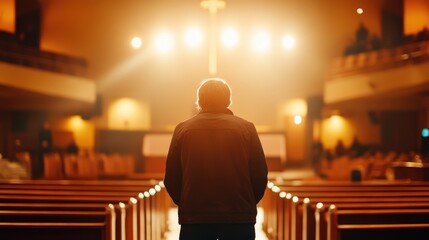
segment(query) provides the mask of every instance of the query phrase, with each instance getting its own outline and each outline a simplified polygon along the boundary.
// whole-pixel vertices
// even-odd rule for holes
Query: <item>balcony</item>
[[[0,71],[2,74],[0,78],[0,110],[33,110],[64,111],[76,113],[87,111],[93,108],[96,100],[96,92],[95,81],[90,79],[86,76],[88,67],[85,59],[58,54],[24,46],[11,42],[0,42]]]
[[[326,81],[324,85],[324,100],[326,104],[336,104],[345,103],[358,100],[385,99],[389,101],[393,99],[400,99],[404,97],[408,99],[425,97],[429,88],[429,41],[423,41],[389,49],[385,49],[357,54],[338,58],[334,60]]]

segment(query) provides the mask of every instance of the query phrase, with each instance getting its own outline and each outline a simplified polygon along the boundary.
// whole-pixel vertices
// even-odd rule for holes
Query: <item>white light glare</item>
[[[196,28],[191,28],[186,31],[184,38],[186,45],[188,45],[190,47],[197,47],[201,45],[202,39],[202,34],[200,30]]]
[[[295,204],[296,203],[299,201],[299,198],[296,196],[293,196],[292,200]]]
[[[276,193],[280,192],[280,188],[277,186],[273,186],[271,190]]]
[[[294,116],[294,122],[297,126],[298,125],[302,123],[302,117],[298,115]]]
[[[130,201],[132,204],[136,204],[137,203],[137,199],[133,197],[132,198],[131,196]]]
[[[252,44],[255,49],[259,51],[263,51],[268,49],[270,45],[270,38],[267,32],[258,32],[254,34],[252,38]]]
[[[131,41],[131,46],[135,49],[136,49],[140,48],[142,44],[142,40],[138,37],[133,37]]]
[[[294,47],[295,43],[295,39],[291,36],[284,36],[282,40],[282,44],[285,49],[292,49]]]
[[[161,33],[155,37],[155,48],[162,52],[166,52],[172,49],[173,45],[173,39],[170,34],[166,33]]]
[[[361,8],[359,8],[355,11],[359,14],[363,14],[363,9]]]
[[[221,40],[224,45],[228,47],[232,47],[236,45],[238,42],[238,34],[236,30],[232,28],[228,28],[223,31],[221,36]]]

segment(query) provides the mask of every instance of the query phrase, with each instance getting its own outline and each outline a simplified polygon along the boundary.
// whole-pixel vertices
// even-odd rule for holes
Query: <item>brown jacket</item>
[[[235,116],[229,109],[223,112],[202,112],[190,119],[179,124],[175,129],[167,158],[165,178],[164,183],[167,190],[173,200],[179,207],[179,224],[206,223],[256,223],[256,205],[263,196],[267,181],[267,167],[263,150],[255,128],[252,123]]]

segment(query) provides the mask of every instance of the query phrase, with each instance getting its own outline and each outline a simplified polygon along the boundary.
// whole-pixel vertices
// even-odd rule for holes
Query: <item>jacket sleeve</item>
[[[175,204],[179,205],[181,197],[182,181],[182,176],[181,157],[180,140],[178,136],[178,129],[176,126],[170,145],[169,150],[166,161],[166,168],[164,180],[164,184],[167,191]]]
[[[251,130],[251,136],[250,159],[250,173],[252,184],[254,194],[256,202],[259,202],[262,198],[264,194],[267,183],[267,179],[268,171],[264,152],[258,135],[256,129],[252,123]]]

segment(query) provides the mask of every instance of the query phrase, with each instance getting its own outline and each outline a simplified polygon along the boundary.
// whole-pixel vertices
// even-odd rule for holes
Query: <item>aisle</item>
[[[166,234],[166,240],[178,240],[179,238],[180,226],[178,223],[177,216],[177,208],[171,208],[169,212],[169,217],[168,222],[170,231]],[[255,226],[256,236],[256,240],[268,240],[268,239],[265,234],[262,230],[263,214],[263,209],[258,207],[258,209],[257,222]]]

